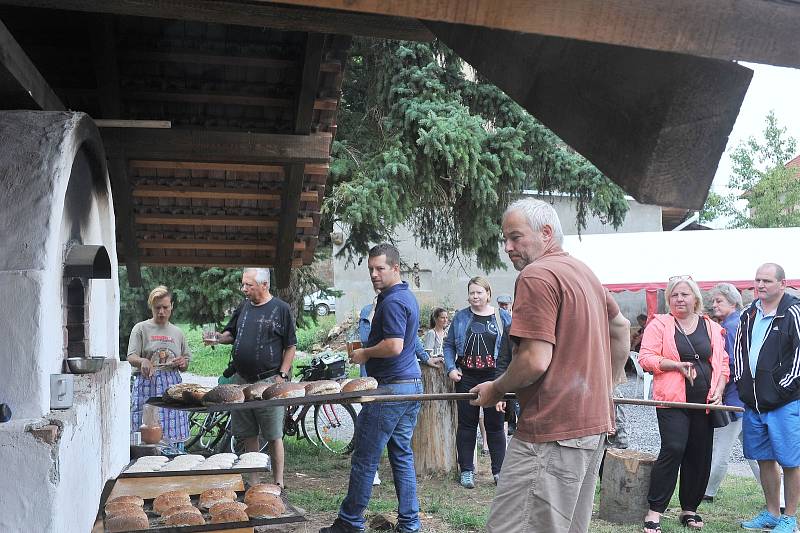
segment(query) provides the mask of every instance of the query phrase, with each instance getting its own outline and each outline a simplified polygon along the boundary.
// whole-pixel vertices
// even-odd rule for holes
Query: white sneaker
[[[376,471],[372,485],[375,486],[382,484],[380,479],[377,471]]]

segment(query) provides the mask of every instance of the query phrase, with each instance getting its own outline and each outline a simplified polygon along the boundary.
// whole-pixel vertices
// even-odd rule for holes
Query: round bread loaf
[[[289,382],[282,382],[273,384],[266,388],[261,397],[266,400],[273,399],[280,399],[302,397],[306,395],[306,384]]]
[[[331,380],[322,380],[318,381],[313,381],[305,385],[306,396],[330,394],[336,394],[341,392],[341,387],[338,382]]]
[[[249,517],[245,510],[236,508],[230,508],[222,511],[211,516],[211,523],[222,523],[231,522],[248,521]]]
[[[276,496],[280,496],[282,490],[280,486],[276,484],[261,483],[252,486],[249,488],[246,494],[257,493],[259,492],[271,494]]]
[[[251,493],[248,493],[245,495],[244,502],[249,505],[253,504],[266,503],[271,503],[281,508],[285,507],[284,506],[283,502],[279,496],[270,493],[262,492],[255,492]]]
[[[245,401],[249,401],[258,400],[262,399],[263,391],[268,388],[272,384],[268,383],[260,382],[261,383],[256,383],[246,386],[243,390],[245,397]]]
[[[209,513],[212,517],[223,512],[231,509],[244,511],[247,506],[246,504],[238,501],[225,501],[212,505],[209,510]]]
[[[377,389],[378,383],[376,379],[372,377],[363,377],[359,378],[355,378],[344,384],[341,388],[342,393],[351,392],[373,390]]]
[[[240,403],[244,402],[244,394],[240,386],[232,384],[227,384],[223,385],[219,385],[210,390],[203,398],[202,402],[206,405],[225,403]]]
[[[123,495],[125,496],[120,496],[107,501],[106,506],[117,503],[123,503],[136,505],[143,508],[144,501],[141,497],[133,495]]]
[[[153,502],[153,508],[154,512],[161,514],[172,507],[180,505],[189,505],[191,502],[189,494],[182,491],[170,491],[162,494],[155,498]]]
[[[205,524],[205,520],[201,514],[193,512],[184,512],[171,515],[166,521],[166,525],[171,526],[180,526],[203,525]]]
[[[193,383],[179,383],[168,388],[162,396],[165,401],[184,402],[184,398],[183,393],[187,391],[202,390],[207,392],[209,388]]]
[[[117,515],[106,519],[105,523],[107,531],[113,533],[125,531],[148,529],[149,527],[149,521],[146,514],[141,510],[126,514]]]
[[[187,505],[183,504],[176,506],[172,507],[165,511],[161,514],[162,518],[167,519],[171,516],[175,514],[183,513],[188,512],[192,512],[202,516],[202,512],[197,508],[192,505]]]
[[[184,390],[182,394],[182,398],[185,403],[194,404],[201,404],[204,396],[212,389],[199,386],[191,389]]]
[[[131,514],[141,510],[143,508],[135,504],[120,502],[118,503],[113,503],[105,505],[105,516],[110,517],[115,516],[123,514]]]
[[[200,508],[208,509],[215,504],[225,501],[232,501],[236,500],[237,496],[236,492],[228,489],[217,488],[213,488],[207,490],[200,494],[199,501]]]
[[[251,518],[276,518],[282,515],[285,511],[285,507],[279,499],[277,502],[271,501],[273,502],[256,503],[248,504],[245,513]]]

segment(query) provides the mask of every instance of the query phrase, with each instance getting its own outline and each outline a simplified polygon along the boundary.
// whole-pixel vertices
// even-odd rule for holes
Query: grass
[[[305,327],[297,329],[296,333],[297,339],[297,349],[305,352],[310,351],[315,344],[323,344],[329,331],[336,325],[336,320],[335,316],[328,315],[317,319],[316,323],[309,321]]]

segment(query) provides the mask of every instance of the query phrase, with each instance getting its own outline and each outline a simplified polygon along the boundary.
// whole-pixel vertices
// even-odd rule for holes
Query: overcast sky
[[[774,110],[780,127],[787,127],[787,133],[800,142],[800,69],[793,69],[746,63],[741,64],[754,70],[754,75],[729,139],[728,145],[720,161],[711,190],[722,192],[727,184],[731,168],[729,154],[740,142],[751,136],[761,139],[765,124],[765,118],[770,109]]]

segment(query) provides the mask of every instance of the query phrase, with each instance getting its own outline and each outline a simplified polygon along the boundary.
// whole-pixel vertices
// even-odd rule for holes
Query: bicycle
[[[354,408],[349,404],[324,403],[326,404],[289,406],[286,409],[283,432],[284,436],[295,436],[299,440],[306,439],[314,446],[321,446],[336,454],[347,454],[352,452],[356,414]],[[229,451],[239,454],[244,453],[243,445],[232,434],[230,412],[202,413],[193,412],[189,414],[190,436],[185,445],[187,451],[204,454],[211,454]],[[298,366],[301,375],[300,382],[324,379],[343,379],[346,375],[345,359],[333,354],[313,359],[310,365]],[[267,446],[264,442],[259,450],[264,452]],[[308,416],[313,407],[313,417]]]

